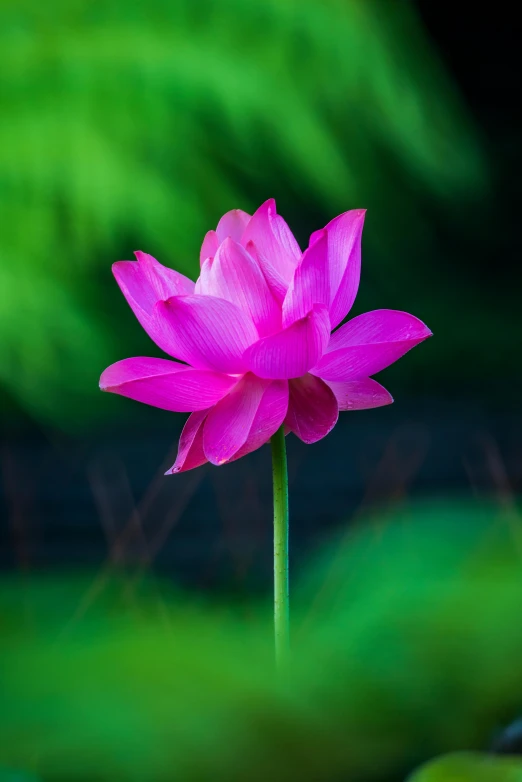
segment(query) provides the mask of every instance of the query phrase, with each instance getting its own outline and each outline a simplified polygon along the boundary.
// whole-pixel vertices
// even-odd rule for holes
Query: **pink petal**
[[[165,474],[177,473],[187,471],[200,466],[208,461],[203,450],[203,425],[207,416],[208,410],[203,410],[191,414],[187,420],[181,434],[178,449],[178,453],[174,464]]]
[[[280,273],[274,267],[264,256],[260,254],[257,248],[253,242],[249,241],[246,245],[246,249],[262,271],[265,279],[272,294],[277,302],[282,305],[284,299],[288,288],[288,282],[284,280]]]
[[[100,389],[118,394],[152,406],[171,411],[184,412],[206,409],[222,399],[237,382],[237,378],[209,371],[193,369],[177,362],[156,358],[137,357],[122,360],[108,367],[100,376]]]
[[[200,275],[196,281],[194,291],[194,293],[200,295],[204,295],[209,284],[210,274],[214,260],[214,257],[207,257],[201,265]]]
[[[313,245],[306,250],[297,266],[283,303],[283,325],[287,326],[306,315],[316,304],[325,305],[328,309],[330,302],[330,285],[328,265],[329,254],[328,249],[328,234],[324,229]]]
[[[351,210],[337,217],[328,224],[325,229],[328,234],[328,263],[329,267],[331,299],[330,308],[330,317],[332,328],[338,325],[344,318],[351,308],[356,297],[359,285],[361,265],[361,240],[366,210]],[[317,232],[310,238],[310,243],[317,241]]]
[[[270,382],[264,393],[251,426],[247,439],[244,444],[229,461],[234,461],[256,450],[269,441],[273,434],[277,431],[284,421],[288,408],[289,391],[287,380],[278,380]]]
[[[363,378],[376,373],[393,363],[415,346],[430,336],[431,332],[421,321],[405,312],[390,310],[376,310],[356,317],[339,328],[331,337],[326,353],[311,372],[327,381],[345,381]]]
[[[382,309],[364,313],[352,319],[332,334],[327,350],[329,352],[350,346],[399,341],[425,339],[433,334],[424,323],[414,316],[405,312],[386,309]]]
[[[251,218],[249,214],[239,209],[235,209],[224,214],[217,225],[216,232],[219,243],[223,242],[228,237],[240,243],[245,229]]]
[[[304,317],[278,333],[261,339],[250,347],[245,354],[245,359],[251,371],[260,377],[272,379],[284,379],[300,377],[316,364],[323,353],[328,342],[330,330],[327,308],[321,305],[317,305]]]
[[[343,411],[352,410],[357,410],[373,408],[391,404],[393,399],[389,392],[381,385],[374,380],[367,378],[359,380],[344,382],[325,381],[335,394],[338,403],[339,409]]]
[[[289,381],[289,404],[288,411],[285,421],[286,426],[304,442],[308,444],[314,443],[326,436],[336,424],[339,410],[336,398],[332,390],[321,379],[308,374],[302,377]]]
[[[154,301],[167,298],[174,295],[187,295],[192,293],[194,289],[194,283],[188,278],[176,271],[161,264],[151,255],[137,250],[135,253],[138,263],[130,262],[119,262],[131,264],[138,267],[142,276],[142,281],[148,281],[150,287],[154,292]]]
[[[204,261],[208,258],[214,257],[219,245],[218,237],[216,231],[210,230],[212,231],[208,231],[204,238],[200,252],[200,264],[203,265]]]
[[[199,369],[209,369],[232,374],[245,372],[248,367],[243,357],[245,350],[258,339],[258,334],[250,318],[233,303],[209,296],[193,295],[195,296],[174,297],[156,305],[158,320],[165,334],[165,340],[169,346],[169,353]]]
[[[247,373],[236,385],[231,392],[210,410],[205,423],[203,437],[203,447],[207,459],[215,465],[221,465],[231,458],[244,444],[247,438],[265,390],[268,383]]]
[[[221,244],[213,260],[208,259],[202,267],[198,288],[200,293],[224,299],[235,304],[248,314],[257,328],[260,336],[270,335],[281,328],[281,310],[270,291],[261,269],[245,249],[231,238],[226,238]]]
[[[245,229],[241,242],[245,248],[250,240],[254,243],[258,251],[285,281],[287,286],[293,275],[294,270],[301,255],[299,247],[285,221],[276,212],[276,207],[274,199],[269,199],[259,207],[250,220]]]
[[[194,290],[194,283],[183,275],[162,265],[149,254],[137,250],[136,255],[137,261],[121,261],[113,264],[112,271],[121,290],[141,325],[150,337],[165,351],[169,352],[161,333],[157,328],[154,316],[154,306],[158,300],[166,299],[172,296],[192,294]]]
[[[273,202],[273,209],[270,214],[272,230],[279,244],[291,258],[294,266],[299,260],[302,254],[299,246],[293,234],[285,220],[281,216],[277,214],[275,200],[271,199]]]

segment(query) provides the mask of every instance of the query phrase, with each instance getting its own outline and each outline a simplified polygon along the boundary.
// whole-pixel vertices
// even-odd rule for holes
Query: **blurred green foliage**
[[[522,641],[519,519],[488,506],[430,504],[372,518],[329,548],[304,574],[293,595],[293,658],[280,677],[274,671],[271,621],[267,605],[196,601],[153,579],[138,586],[122,571],[102,585],[99,579],[21,574],[3,578],[0,588],[0,765],[33,772],[46,781],[141,780],[283,781],[392,780],[432,757],[464,749],[486,749],[496,728],[513,720],[522,703]],[[427,767],[418,779],[451,782],[469,777],[438,776]],[[473,780],[506,780],[505,776],[482,775]]]
[[[97,398],[97,376],[107,364],[126,355],[155,351],[125,308],[110,274],[110,263],[140,247],[158,256],[164,263],[197,275],[197,251],[205,230],[215,225],[221,213],[235,206],[252,209],[268,196],[275,196],[301,239],[338,212],[363,205],[370,208],[366,240],[380,264],[364,278],[394,277],[387,306],[402,307],[400,290],[411,273],[419,279],[408,288],[422,287],[422,264],[413,263],[411,251],[429,254],[430,226],[419,193],[450,209],[458,200],[485,192],[487,176],[477,137],[408,3],[365,0],[266,0],[258,4],[242,0],[150,0],[145,5],[121,0],[35,3],[31,0],[5,0],[0,11],[2,60],[0,76],[0,210],[2,217],[0,268],[0,382],[6,411],[18,408],[43,421],[74,428],[89,422],[93,414],[116,409]],[[414,299],[409,306],[428,321],[433,307],[427,313]]]
[[[441,758],[428,764],[408,778],[408,782],[522,782],[522,758],[505,757],[497,758],[489,756],[469,753],[460,753]]]
[[[444,295],[446,310],[459,303],[441,272],[434,241],[433,210],[438,208],[453,227],[488,189],[488,173],[480,142],[409,3],[383,0],[220,0],[150,0],[144,4],[110,0],[49,0],[4,0],[0,13],[1,70],[0,75],[0,210],[2,217],[0,260],[0,385],[5,411],[22,410],[43,421],[71,428],[87,424],[97,414],[117,409],[97,394],[97,377],[107,364],[124,356],[155,351],[125,306],[110,273],[110,264],[140,247],[179,269],[196,276],[198,247],[205,232],[231,207],[251,209],[272,195],[302,241],[315,229],[346,208],[369,207],[362,305],[411,309],[432,326]],[[470,333],[454,336],[449,344],[410,362],[404,382],[432,361],[459,357]]]

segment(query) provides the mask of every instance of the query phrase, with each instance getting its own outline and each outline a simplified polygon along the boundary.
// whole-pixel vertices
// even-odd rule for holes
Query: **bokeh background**
[[[484,401],[516,402],[516,367],[506,367],[518,348],[515,319],[518,291],[511,264],[516,252],[516,210],[512,204],[517,150],[511,107],[508,20],[460,20],[428,3],[345,0],[247,3],[243,0],[130,3],[110,2],[2,3],[2,152],[0,157],[2,229],[2,401],[7,414],[59,428],[76,430],[128,410],[99,397],[94,379],[113,358],[152,347],[129,315],[110,275],[110,263],[142,248],[188,274],[196,275],[198,250],[204,233],[232,206],[251,210],[271,195],[303,244],[312,231],[346,208],[367,207],[364,275],[357,310],[387,306],[415,311],[432,325],[437,338],[386,378],[399,392]],[[505,24],[496,41],[489,25]]]
[[[521,623],[522,362],[520,231],[521,119],[518,106],[520,49],[511,5],[465,7],[428,0],[70,0],[2,0],[0,12],[0,780],[22,779],[10,767],[45,780],[245,780],[402,780],[414,766],[444,751],[485,748],[522,709]],[[299,662],[285,686],[273,679],[268,609],[271,584],[271,473],[268,447],[230,465],[166,477],[185,418],[98,391],[98,376],[107,365],[126,356],[160,354],[132,317],[109,267],[139,248],[191,276],[197,276],[201,238],[229,208],[251,211],[271,196],[304,247],[310,233],[346,209],[367,207],[361,288],[352,314],[379,308],[404,309],[428,323],[435,336],[377,377],[397,400],[390,408],[343,414],[333,433],[312,447],[289,435],[291,566]],[[480,767],[468,779],[501,780]]]
[[[159,353],[132,316],[111,275],[110,264],[140,248],[189,275],[197,275],[199,247],[204,234],[230,207],[251,210],[272,196],[304,246],[310,233],[347,208],[366,207],[362,283],[353,313],[384,307],[408,310],[429,324],[436,336],[379,376],[397,400],[392,408],[345,415],[332,435],[311,449],[289,442],[296,544],[352,516],[359,506],[405,496],[475,491],[517,493],[522,476],[520,393],[522,388],[519,244],[520,123],[514,101],[518,60],[509,14],[454,14],[446,4],[376,0],[263,0],[262,4],[235,0],[151,0],[145,4],[116,0],[37,3],[5,0],[1,10],[0,277],[0,419],[4,433],[2,503],[12,528],[3,527],[2,562],[11,567],[21,560],[43,566],[62,561],[95,562],[105,547],[100,515],[111,535],[141,500],[144,523],[162,529],[167,512],[182,531],[171,556],[192,566],[191,555],[223,562],[229,549],[269,552],[269,466],[264,450],[235,465],[162,480],[184,419],[98,392],[98,378],[105,366],[123,357]],[[157,549],[164,557],[173,539],[165,533]]]

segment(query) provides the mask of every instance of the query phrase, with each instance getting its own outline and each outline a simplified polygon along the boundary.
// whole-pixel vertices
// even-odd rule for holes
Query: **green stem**
[[[288,488],[288,481],[284,426],[281,426],[271,439],[273,482],[274,516],[274,622],[276,663],[281,665],[289,650],[289,584],[288,569],[289,535]]]

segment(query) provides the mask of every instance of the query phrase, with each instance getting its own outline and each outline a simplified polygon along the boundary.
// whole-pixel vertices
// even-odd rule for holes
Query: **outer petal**
[[[306,315],[316,304],[325,305],[328,309],[330,302],[330,285],[328,265],[329,258],[328,247],[328,235],[325,229],[320,233],[313,245],[306,250],[296,269],[285,298],[283,305],[283,325],[287,326]]]
[[[199,293],[225,299],[235,304],[248,314],[255,325],[260,336],[270,335],[281,328],[281,309],[270,291],[264,276],[257,263],[245,249],[231,238],[226,238],[221,244],[213,260],[207,259],[203,265],[198,287]]]
[[[253,242],[261,256],[263,256],[267,263],[275,269],[288,285],[293,275],[294,270],[301,255],[300,249],[287,224],[276,212],[276,207],[274,199],[269,199],[257,209],[245,229],[241,242],[246,247],[249,241]]]
[[[240,209],[236,209],[225,213],[218,223],[216,230],[217,238],[220,244],[228,237],[240,243],[245,229],[251,218],[249,214]]]
[[[243,356],[246,349],[258,339],[258,334],[250,318],[235,305],[225,300],[208,296],[193,295],[195,296],[173,297],[156,305],[158,320],[165,335],[165,340],[169,346],[169,353],[197,368],[214,370],[227,373],[242,373],[248,368]]]
[[[327,308],[317,304],[305,317],[278,333],[261,339],[250,347],[245,354],[245,360],[252,372],[262,378],[277,379],[284,379],[301,377],[313,366],[317,363],[328,342],[330,330]]]
[[[203,410],[191,414],[187,420],[181,434],[179,444],[177,457],[174,464],[165,474],[184,472],[202,465],[208,461],[203,450],[203,425],[208,412],[207,410]]]
[[[328,224],[325,229],[328,234],[328,260],[330,283],[330,317],[332,328],[338,325],[344,318],[351,308],[356,297],[359,285],[361,265],[361,240],[366,210],[351,210],[337,217]],[[317,241],[319,231],[310,238],[311,245]]]
[[[208,258],[214,257],[219,245],[218,237],[216,231],[210,230],[212,231],[208,231],[204,238],[200,252],[200,264],[203,265],[204,261]]]
[[[390,393],[381,385],[374,380],[365,377],[364,379],[346,382],[341,382],[325,381],[335,394],[340,411],[367,409],[378,407],[390,404],[394,401]]]
[[[205,409],[222,399],[237,382],[237,378],[209,371],[193,369],[182,364],[164,359],[137,357],[122,360],[108,367],[102,374],[100,381],[100,389],[115,393],[155,407],[176,412],[186,412]]]
[[[161,264],[151,255],[140,251],[135,251],[137,262],[131,261],[121,261],[112,265],[113,272],[124,294],[126,290],[131,294],[132,298],[141,308],[151,312],[153,306],[156,301],[176,295],[187,295],[192,293],[194,289],[194,283],[188,278],[176,271]]]
[[[333,392],[326,383],[312,375],[308,374],[302,377],[289,381],[289,388],[290,392],[288,412],[285,421],[286,426],[304,442],[310,444],[322,439],[330,432],[337,422],[339,410],[337,401]]]
[[[263,394],[247,438],[244,444],[229,461],[234,461],[256,450],[268,441],[282,424],[287,413],[289,396],[288,381],[284,380],[271,381]]]
[[[168,347],[164,344],[161,332],[157,327],[154,316],[154,306],[157,301],[178,295],[187,295],[194,292],[194,283],[183,275],[162,265],[150,255],[137,250],[136,255],[137,261],[121,261],[113,264],[112,271],[123,294],[143,328],[159,347],[168,352]]]
[[[327,381],[345,381],[363,378],[378,372],[396,361],[412,348],[430,336],[431,332],[424,323],[408,313],[390,310],[377,310],[359,316],[345,324],[333,334],[325,354],[311,372]]]
[[[247,373],[237,384],[232,391],[210,410],[205,423],[203,437],[203,448],[207,459],[216,465],[221,465],[231,458],[244,444],[247,438],[265,390],[268,383]]]

